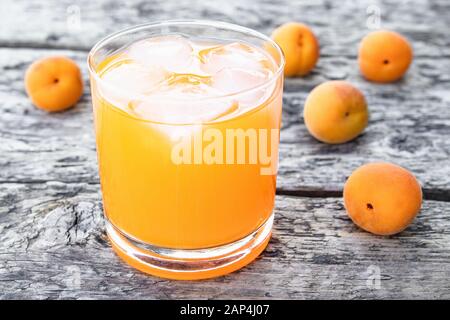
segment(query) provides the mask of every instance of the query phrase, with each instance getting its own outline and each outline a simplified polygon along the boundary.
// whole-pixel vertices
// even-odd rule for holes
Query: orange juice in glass
[[[226,23],[203,21],[169,21],[138,26],[114,34],[100,41],[89,54],[88,61],[90,73],[99,169],[107,232],[114,249],[123,260],[140,270],[157,276],[176,279],[199,279],[219,276],[237,270],[255,259],[267,245],[271,233],[276,182],[279,133],[281,117],[284,58],[278,46],[266,36],[249,29]]]

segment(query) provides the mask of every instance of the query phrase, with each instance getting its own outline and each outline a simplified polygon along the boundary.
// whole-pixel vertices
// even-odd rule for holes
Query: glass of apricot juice
[[[237,270],[252,261],[263,251],[269,240],[272,228],[281,117],[284,58],[280,49],[271,39],[253,30],[228,23],[193,21],[171,21],[141,25],[118,32],[105,38],[96,44],[88,56],[99,168],[107,232],[113,248],[122,259],[139,270],[161,277],[187,280],[215,277]]]

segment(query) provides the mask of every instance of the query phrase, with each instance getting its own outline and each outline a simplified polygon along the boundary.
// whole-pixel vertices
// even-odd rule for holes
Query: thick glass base
[[[266,247],[270,239],[273,222],[273,213],[266,222],[254,232],[248,236],[235,242],[226,245],[204,249],[171,249],[152,246],[140,243],[128,237],[119,231],[108,221],[106,227],[109,238],[116,253],[126,262],[137,269],[149,274],[159,277],[182,280],[193,280],[211,278],[216,277],[230,273],[243,267],[255,259]]]

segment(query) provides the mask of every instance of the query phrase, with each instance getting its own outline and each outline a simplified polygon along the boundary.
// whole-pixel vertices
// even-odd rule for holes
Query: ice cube
[[[213,76],[211,80],[211,86],[223,94],[227,95],[231,94],[240,93],[232,97],[238,101],[241,108],[252,106],[256,106],[263,102],[273,91],[273,86],[264,86],[261,88],[251,89],[264,84],[264,82],[268,80],[271,74],[268,72],[250,70],[246,70],[239,68],[224,68]],[[244,91],[249,90],[248,93]]]
[[[189,41],[185,37],[178,35],[168,35],[166,36],[155,37],[139,41],[131,45],[128,51],[128,56],[133,60],[145,66],[154,66],[161,67],[169,71],[181,73],[186,71],[192,63],[193,57],[193,49]]]
[[[168,78],[170,74],[163,69],[155,66],[146,68],[129,60],[120,60],[101,73],[102,80],[99,84],[100,95],[107,100],[118,107],[126,107],[130,100],[136,99],[140,96],[148,94],[161,83]]]
[[[269,66],[270,62],[269,58],[257,50],[245,44],[236,42],[224,45],[217,46],[201,50],[198,54],[199,58],[202,63],[202,69],[209,74],[214,74],[224,68],[244,68],[250,70],[263,70]]]
[[[265,72],[252,70],[247,70],[239,68],[224,68],[212,76],[211,83],[212,81],[212,87],[218,90],[224,94],[231,94],[239,92],[244,91],[257,86],[263,83],[268,79],[269,75]]]
[[[123,60],[110,67],[102,73],[102,77],[103,81],[108,83],[128,92],[136,94],[144,94],[151,91],[154,87],[165,80],[169,77],[169,73],[163,69],[155,66],[150,68],[144,68],[140,65],[128,60]]]
[[[156,91],[161,92],[170,91],[176,93],[176,92],[188,94],[197,94],[201,97],[212,96],[212,95],[216,96],[221,93],[210,86],[211,82],[211,77],[202,75],[194,74],[189,73],[185,74],[172,73],[167,79],[158,86]]]
[[[198,99],[199,95],[178,91],[165,92],[156,93],[148,97],[144,100],[138,101],[133,101],[129,106],[133,113],[140,118],[153,121],[172,124],[199,124],[220,119],[234,112],[238,109],[238,103],[230,99],[221,98],[213,99]]]

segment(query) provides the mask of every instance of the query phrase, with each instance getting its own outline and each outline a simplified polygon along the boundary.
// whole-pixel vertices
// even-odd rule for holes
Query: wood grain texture
[[[247,26],[268,34],[277,26],[288,21],[301,21],[312,26],[319,37],[323,55],[344,56],[355,56],[358,44],[362,36],[368,32],[367,25],[373,25],[373,11],[378,10],[381,15],[381,27],[398,30],[410,38],[414,43],[416,56],[428,56],[439,57],[443,55],[450,56],[450,39],[447,31],[450,26],[448,15],[450,4],[447,0],[403,0],[397,1],[363,0],[359,1],[347,0],[340,1],[324,0],[261,0],[257,1],[245,0],[212,1],[194,0],[131,0],[127,1],[113,0],[50,0],[43,3],[39,1],[27,1],[5,0],[0,3],[2,15],[0,27],[4,32],[0,33],[0,44],[4,46],[45,48],[52,47],[79,50],[88,50],[102,37],[126,27],[138,24],[170,19],[205,19],[225,21]],[[79,28],[73,19],[79,15],[80,22]]]
[[[308,190],[319,192],[325,190],[338,194],[342,189],[343,183],[355,168],[369,161],[387,161],[396,163],[409,169],[416,175],[423,185],[425,197],[431,199],[450,200],[450,179],[446,178],[450,169],[450,86],[450,75],[441,71],[450,69],[450,59],[442,58],[418,58],[405,78],[397,83],[386,85],[378,85],[364,81],[358,73],[356,62],[350,59],[329,57],[322,59],[316,71],[310,76],[304,79],[291,79],[286,81],[284,111],[284,127],[281,134],[282,145],[280,151],[280,172],[279,189],[294,194]],[[318,142],[308,134],[301,115],[305,99],[314,86],[331,79],[343,79],[351,82],[363,91],[368,102],[370,115],[369,124],[364,133],[354,141],[340,145],[329,145]]]
[[[149,299],[188,298],[290,298],[450,298],[450,161],[450,18],[450,4],[447,0],[359,1],[256,1],[230,0],[225,2],[176,0],[130,1],[103,0],[95,1],[52,0],[44,3],[37,1],[0,1],[0,299],[21,298],[100,298]],[[240,271],[219,279],[197,282],[175,282],[147,276],[125,265],[114,255],[104,234],[90,100],[85,61],[88,50],[102,37],[121,28],[141,23],[176,18],[206,18],[238,23],[269,34],[274,27],[289,20],[300,20],[312,26],[321,41],[321,56],[318,66],[310,76],[302,79],[287,79],[285,88],[275,229],[270,245],[257,261]],[[347,219],[340,196],[346,177],[362,163],[381,160],[395,162],[411,170],[422,183],[426,200],[421,213],[411,227],[396,237],[375,237],[359,230]],[[307,132],[301,115],[304,101],[309,91],[324,80],[348,79],[365,93],[370,107],[370,123],[364,134],[353,142],[336,146],[325,145],[314,140]],[[81,65],[86,85],[85,95],[76,107],[64,113],[48,114],[33,107],[26,97],[23,86],[23,75],[28,65],[37,58],[61,53],[74,59]],[[358,73],[356,55],[358,41],[369,31],[367,27],[368,10],[381,9],[381,26],[404,33],[414,44],[415,59],[411,69],[402,81],[388,85],[376,85],[365,81]],[[379,270],[381,274],[380,289],[370,286],[370,273]],[[80,12],[80,28],[71,22],[79,8]]]
[[[3,204],[0,213],[0,298],[113,298],[136,299],[199,298],[203,299],[222,298],[360,298],[450,298],[450,223],[446,202],[426,201],[421,214],[407,230],[395,237],[376,237],[359,230],[346,216],[341,199],[330,198],[324,199],[281,196],[277,197],[276,218],[274,235],[267,249],[257,261],[238,272],[213,280],[194,282],[178,282],[149,277],[127,266],[114,255],[104,235],[100,196],[98,186],[81,183],[65,183],[50,182],[33,184],[4,183],[0,185],[0,200]],[[370,277],[372,270],[379,270],[381,278],[380,288],[373,287]]]
[[[278,187],[280,193],[303,195],[339,195],[346,179],[355,168],[369,161],[391,161],[408,168],[416,175],[423,185],[426,199],[450,200],[450,95],[449,87],[450,75],[439,70],[450,70],[450,59],[426,58],[418,59],[407,77],[399,83],[388,85],[377,85],[364,81],[359,75],[353,59],[330,57],[324,57],[315,71],[305,79],[286,79],[280,153],[280,165]],[[28,181],[97,182],[96,157],[88,83],[82,101],[73,109],[65,113],[48,114],[33,107],[26,97],[23,87],[23,76],[27,66],[38,57],[55,54],[65,54],[74,59],[82,66],[84,78],[88,79],[85,53],[56,50],[8,49],[0,49],[0,98],[3,102],[0,111],[0,118],[3,124],[0,130],[0,152],[8,156],[0,158],[0,163],[4,168],[0,173],[0,181]],[[338,78],[354,82],[366,95],[370,110],[370,123],[364,134],[353,142],[333,146],[318,142],[307,133],[301,113],[304,101],[312,88],[324,81]],[[337,72],[343,76],[336,77]]]

